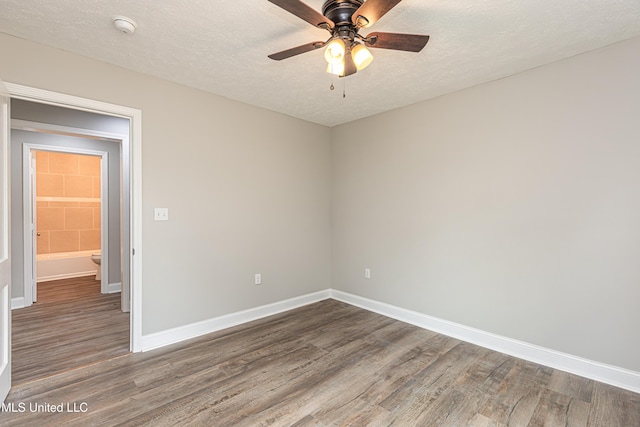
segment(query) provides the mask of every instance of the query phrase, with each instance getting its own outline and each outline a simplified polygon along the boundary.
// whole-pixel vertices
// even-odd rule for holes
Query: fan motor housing
[[[351,17],[355,12],[364,2],[363,0],[328,0],[323,4],[322,13],[325,17],[334,22],[336,26],[348,24],[352,23]]]

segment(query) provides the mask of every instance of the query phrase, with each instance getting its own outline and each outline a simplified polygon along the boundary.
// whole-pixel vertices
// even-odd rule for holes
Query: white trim
[[[118,283],[109,283],[106,287],[107,292],[108,294],[121,292],[121,288],[122,286],[120,282],[116,282]]]
[[[328,289],[310,294],[242,311],[147,335],[142,335],[142,351],[148,351],[273,315],[330,298],[422,328],[426,329],[486,348],[576,375],[632,391],[636,393],[640,392],[640,373],[594,361],[495,334],[377,301],[333,289]]]
[[[35,299],[33,291],[36,281],[36,264],[34,263],[35,251],[33,244],[33,240],[37,231],[32,228],[34,224],[33,218],[36,211],[36,205],[33,199],[35,196],[35,186],[34,181],[36,173],[32,168],[33,157],[30,150],[25,144],[23,147],[23,166],[22,188],[23,202],[23,217],[22,221],[23,227],[23,280],[24,284],[23,293],[25,306],[31,306]]]
[[[23,99],[56,106],[69,107],[80,110],[101,114],[107,113],[111,115],[116,115],[125,118],[141,117],[141,111],[133,108],[75,96],[47,90],[22,85],[8,82],[3,82],[12,98]]]
[[[502,336],[395,306],[336,290],[330,290],[331,298],[407,323],[490,349],[539,364],[632,391],[640,394],[640,373],[594,361]]]
[[[85,148],[67,147],[55,145],[41,144],[29,142],[25,142],[24,145],[27,146],[33,150],[40,151],[46,151],[60,153],[78,154],[90,156],[97,156],[104,157],[109,155],[109,152],[100,150],[89,150]],[[86,198],[82,197],[82,201],[86,201]],[[65,199],[70,199],[70,197],[65,197]]]
[[[9,128],[10,108],[7,90],[0,77],[0,371],[0,402],[4,402],[10,390],[12,377],[11,326],[11,288],[12,284],[11,271],[11,253],[10,242],[11,238],[10,161],[10,134]]]
[[[23,308],[25,307],[24,301],[25,303],[24,297],[17,297],[11,299],[11,310]]]
[[[131,227],[127,252],[124,252],[125,242],[123,242],[123,252],[130,258],[130,282],[131,320],[130,328],[131,332],[131,351],[136,352],[142,351],[142,285],[143,281],[142,260],[143,251],[142,240],[142,135],[142,110],[132,110],[130,127],[131,139],[130,150],[131,154],[130,161],[130,218]]]
[[[21,85],[12,83],[4,83],[11,97],[102,114],[114,115],[130,119],[130,143],[127,147],[123,146],[123,152],[126,148],[130,154],[130,168],[131,172],[130,181],[130,236],[128,242],[122,242],[124,255],[129,258],[131,275],[130,286],[131,290],[130,341],[130,350],[137,353],[142,350],[141,342],[142,336],[142,193],[142,110],[103,102]],[[135,247],[136,256],[132,256],[132,251]]]
[[[186,340],[259,319],[330,298],[330,290],[325,290],[258,307],[245,310],[186,325],[163,331],[147,335],[142,335],[142,351],[147,351]]]
[[[109,171],[109,157],[107,152],[101,157],[100,164],[100,194],[101,198],[100,207],[101,225],[100,223],[101,235],[101,266],[100,271],[101,289],[101,293],[105,294],[109,291],[107,287],[109,272],[109,237],[110,233],[109,228],[109,214],[110,206],[109,201],[110,197],[109,184],[110,186]],[[111,161],[121,163],[120,159],[112,159]],[[122,198],[115,203],[122,205]],[[123,226],[120,223],[120,228]]]

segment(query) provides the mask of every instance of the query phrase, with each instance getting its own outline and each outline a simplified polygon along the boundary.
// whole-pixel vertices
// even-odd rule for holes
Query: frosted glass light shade
[[[330,64],[340,63],[343,62],[346,50],[345,42],[341,39],[337,38],[332,40],[327,44],[324,55],[326,61]]]
[[[362,44],[358,44],[352,48],[352,57],[357,70],[360,71],[366,68],[373,61],[373,57],[369,50]]]
[[[326,70],[328,73],[333,74],[339,76],[343,76],[345,71],[345,66],[344,62],[341,62],[337,63],[329,63]]]

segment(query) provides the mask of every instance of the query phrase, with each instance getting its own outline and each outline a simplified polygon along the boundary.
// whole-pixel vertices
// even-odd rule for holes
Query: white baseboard
[[[477,329],[395,306],[333,289],[330,289],[314,293],[250,309],[143,336],[141,340],[141,351],[147,351],[186,340],[276,314],[326,299],[331,298],[401,321],[493,350],[556,369],[632,391],[640,394],[640,373],[575,356]],[[12,303],[12,307],[21,303],[17,297]]]
[[[26,307],[25,306],[25,301],[24,297],[17,297],[11,299],[11,308],[12,310],[22,308]]]
[[[122,286],[120,282],[116,283],[111,283],[107,285],[107,293],[111,294],[112,293],[116,293],[121,291],[121,288]]]
[[[640,394],[640,373],[590,360],[491,333],[395,306],[332,289],[330,293],[331,298],[398,320],[490,349],[539,364],[632,391]]]
[[[241,324],[256,320],[306,305],[330,298],[330,290],[325,290],[310,294],[234,313],[179,327],[164,331],[142,336],[141,343],[141,351],[147,351],[210,333]]]

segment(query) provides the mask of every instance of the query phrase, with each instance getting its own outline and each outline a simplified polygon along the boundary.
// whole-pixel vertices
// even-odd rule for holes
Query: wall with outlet
[[[640,371],[640,336],[638,332],[640,291],[640,199],[638,195],[640,147],[640,90],[640,37],[544,67],[333,129],[333,288],[596,361]],[[364,279],[363,269],[372,269],[372,280]]]

